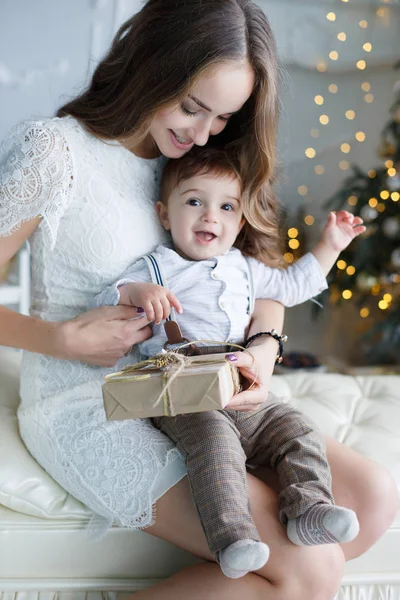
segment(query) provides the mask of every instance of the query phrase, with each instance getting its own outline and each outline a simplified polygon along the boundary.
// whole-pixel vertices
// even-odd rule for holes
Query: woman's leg
[[[333,487],[333,495],[337,504],[355,510],[360,524],[360,533],[353,541],[343,545],[342,547],[346,560],[353,559],[367,551],[387,530],[395,518],[398,508],[398,494],[396,484],[392,476],[385,468],[348,447],[331,438],[327,438],[327,454],[332,473]]]
[[[222,600],[228,599],[265,600],[332,600],[339,586],[343,571],[344,561],[343,553],[338,545],[303,547],[294,546],[288,539],[285,531],[278,519],[278,495],[256,478],[249,474],[248,478],[249,492],[252,514],[263,541],[269,545],[271,552],[269,560],[265,566],[258,571],[258,575],[250,574],[239,580],[232,581],[224,576],[218,567],[209,563],[194,566],[181,572],[152,588],[135,594],[131,600],[165,600],[181,598],[189,598],[193,600]],[[147,532],[167,540],[202,558],[211,559],[203,531],[190,495],[187,477],[166,493],[157,503],[157,521]]]
[[[350,508],[356,512],[360,525],[360,532],[353,542],[345,543],[342,547],[346,560],[356,558],[368,550],[387,530],[395,518],[398,508],[398,494],[396,484],[391,474],[383,467],[330,437],[326,437],[327,456],[332,475],[333,493],[335,501],[338,505]],[[268,469],[257,469],[256,475],[270,487],[279,492],[279,484],[275,473]]]

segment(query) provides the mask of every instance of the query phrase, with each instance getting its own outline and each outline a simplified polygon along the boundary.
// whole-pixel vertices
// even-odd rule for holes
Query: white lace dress
[[[48,321],[68,320],[85,310],[92,298],[115,280],[128,266],[163,240],[163,234],[155,214],[154,203],[157,197],[163,159],[146,160],[139,158],[117,143],[106,143],[87,133],[74,118],[67,118],[24,123],[17,127],[0,147],[0,236],[9,235],[23,222],[40,215],[44,218],[30,240],[32,256],[32,315]],[[24,351],[21,374],[21,405],[18,414],[21,434],[30,452],[55,480],[94,512],[92,526],[104,530],[113,523],[132,528],[146,527],[153,522],[153,507],[156,500],[186,474],[183,457],[168,438],[146,420],[106,421],[103,408],[101,388],[105,374],[135,361],[135,353],[123,358],[111,369],[95,367],[77,362],[60,360]]]

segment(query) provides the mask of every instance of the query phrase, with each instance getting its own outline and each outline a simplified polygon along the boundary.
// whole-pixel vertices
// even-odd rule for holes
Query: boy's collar
[[[186,262],[205,262],[209,260],[215,260],[223,256],[227,256],[229,254],[233,252],[239,252],[238,248],[233,247],[229,248],[226,252],[221,255],[212,256],[206,259],[200,260],[196,260],[186,257],[182,256],[173,246],[172,241],[170,245],[161,245],[156,248],[156,252],[158,252],[161,254],[165,254],[172,253],[183,261]]]

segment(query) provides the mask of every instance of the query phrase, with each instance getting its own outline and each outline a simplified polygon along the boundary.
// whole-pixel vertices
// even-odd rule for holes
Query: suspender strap
[[[158,259],[155,253],[149,253],[149,254],[142,256],[146,262],[149,269],[152,280],[153,283],[159,285],[163,287],[168,288],[167,280],[166,280],[161,263]],[[171,312],[170,316],[165,320],[167,321],[176,320],[176,312],[174,307],[171,307]]]
[[[254,281],[251,267],[249,257],[245,257],[246,261],[247,269],[248,273],[249,291],[249,293],[248,314],[252,315],[254,311],[255,299]]]
[[[142,256],[146,262],[150,272],[151,278],[153,283],[159,285],[168,289],[167,281],[163,271],[161,261],[159,261],[155,253],[152,253]],[[168,344],[178,344],[187,341],[182,335],[179,325],[177,321],[175,308],[171,306],[171,311],[170,315],[166,320],[164,324],[165,331],[168,339]]]

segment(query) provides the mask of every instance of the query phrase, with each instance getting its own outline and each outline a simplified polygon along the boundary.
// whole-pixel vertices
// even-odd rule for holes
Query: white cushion
[[[19,402],[19,374],[20,352],[0,347],[0,504],[18,512],[38,517],[63,519],[74,518],[86,518],[92,514],[84,505],[71,496],[52,479],[38,464],[28,452],[19,435],[16,413]]]
[[[396,375],[352,376],[348,375],[317,373],[300,373],[292,375],[277,376],[272,378],[271,391],[284,399],[312,418],[323,432],[368,457],[383,465],[390,470],[396,480],[400,494],[400,376]]]
[[[355,377],[347,375],[316,373],[300,373],[298,374],[272,377],[271,391],[281,397],[312,418],[325,433],[388,468],[394,476],[397,483],[400,499],[400,376],[365,376]],[[399,581],[400,573],[400,507],[394,522],[382,538],[366,553],[354,560],[347,562],[345,568],[345,582],[357,584],[361,581],[383,581],[385,585],[365,589],[365,595],[355,586],[348,590],[339,598],[370,598],[374,600],[399,597],[394,589],[384,594],[381,588],[387,588],[387,581]]]

